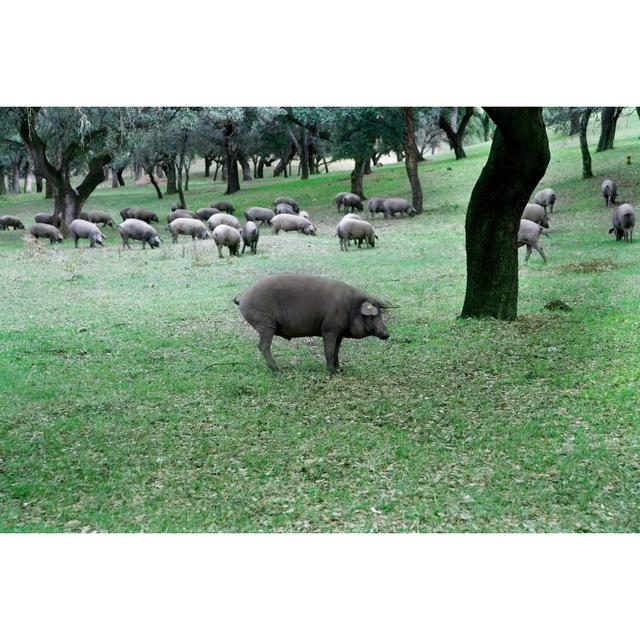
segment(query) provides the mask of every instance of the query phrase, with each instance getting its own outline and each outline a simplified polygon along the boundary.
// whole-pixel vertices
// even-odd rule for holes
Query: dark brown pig
[[[56,242],[61,243],[64,239],[59,229],[55,226],[43,223],[35,223],[29,226],[29,231],[30,235],[37,239],[44,237],[50,239],[50,244],[54,244]]]
[[[123,220],[132,219],[136,219],[141,220],[149,224],[152,222],[159,222],[159,219],[156,213],[148,209],[141,207],[129,207],[120,211],[120,214]]]
[[[247,221],[260,222],[261,225],[265,223],[270,224],[271,220],[274,216],[274,212],[269,209],[262,207],[250,207],[245,210],[244,214]]]
[[[218,201],[211,204],[210,207],[218,210],[219,211],[223,211],[232,214],[235,212],[235,208],[231,202],[225,201]]]
[[[294,199],[287,197],[279,197],[274,200],[274,207],[280,204],[286,204],[292,207],[292,208],[296,214],[300,211],[298,202]]]
[[[36,213],[33,220],[37,223],[49,224],[54,226],[54,214],[50,213]]]
[[[355,194],[351,193],[347,193],[347,194],[343,196],[341,203],[347,213],[350,209],[352,213],[356,209],[359,211],[363,211],[363,206],[361,198]]]
[[[213,215],[220,213],[219,209],[208,207],[198,209],[195,213],[195,217],[205,222]]]
[[[0,229],[5,230],[11,227],[15,230],[16,229],[25,229],[24,225],[20,219],[14,216],[4,215],[0,217]]]
[[[278,367],[271,352],[271,345],[274,334],[288,340],[295,337],[318,336],[323,337],[326,362],[329,372],[335,373],[339,366],[338,352],[343,338],[359,339],[369,336],[376,336],[385,341],[390,336],[382,319],[382,310],[387,306],[374,297],[343,282],[317,277],[288,274],[277,274],[260,279],[234,300],[246,320],[259,334],[259,348],[271,370],[277,371]]]

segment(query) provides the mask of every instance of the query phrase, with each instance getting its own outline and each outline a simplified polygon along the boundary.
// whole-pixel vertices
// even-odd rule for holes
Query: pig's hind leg
[[[255,327],[259,335],[259,343],[258,347],[266,361],[269,368],[273,371],[279,371],[279,368],[271,352],[271,345],[275,330],[271,327],[259,326],[261,327]]]

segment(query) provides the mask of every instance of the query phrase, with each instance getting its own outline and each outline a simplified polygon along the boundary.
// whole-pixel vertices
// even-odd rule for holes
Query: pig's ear
[[[364,316],[375,316],[379,313],[378,308],[370,302],[366,301],[361,304],[360,311]]]

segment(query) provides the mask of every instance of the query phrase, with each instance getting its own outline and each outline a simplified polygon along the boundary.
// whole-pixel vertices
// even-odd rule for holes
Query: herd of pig
[[[244,213],[246,221],[243,226],[234,214],[235,209],[232,203],[224,201],[214,202],[211,206],[192,211],[181,208],[179,204],[173,205],[167,217],[167,227],[173,242],[177,244],[179,235],[189,236],[194,240],[212,238],[216,245],[221,259],[223,246],[228,248],[230,256],[238,256],[242,242],[242,254],[248,246],[252,253],[256,253],[261,227],[266,223],[277,236],[280,231],[297,231],[304,234],[315,236],[318,231],[306,211],[301,211],[298,203],[290,197],[278,197],[273,204],[273,209],[255,206],[247,208]],[[350,241],[358,242],[359,248],[363,242],[374,248],[377,237],[371,224],[353,211],[363,211],[363,201],[355,194],[344,192],[337,195],[335,200],[338,210],[351,211],[339,223],[336,232],[342,249],[347,251]],[[129,240],[141,241],[143,250],[148,245],[152,248],[158,247],[162,241],[152,223],[160,223],[157,213],[142,207],[129,207],[121,210],[122,223],[117,226],[124,248],[130,248]],[[69,223],[68,234],[77,247],[80,239],[88,240],[90,247],[102,246],[106,237],[98,225],[114,227],[114,221],[110,213],[103,211],[90,211]],[[64,237],[56,224],[54,213],[36,213],[34,223],[28,227],[29,234],[36,239],[48,239],[51,244],[63,242]],[[372,218],[375,213],[383,213],[385,218],[399,214],[415,215],[415,210],[407,200],[400,198],[371,198],[368,206]],[[0,216],[0,229],[25,229],[21,220],[14,216]]]
[[[556,192],[552,189],[548,188],[540,191],[534,195],[534,202],[527,204],[521,218],[517,241],[519,247],[526,246],[527,254],[524,261],[529,259],[533,249],[537,251],[546,263],[546,256],[539,242],[541,235],[547,235],[546,231],[549,227],[550,219],[556,200]],[[614,209],[611,226],[609,233],[615,232],[617,241],[623,239],[627,242],[632,242],[633,231],[636,218],[632,205],[627,203],[621,203]],[[606,207],[617,204],[618,191],[615,181],[606,178],[602,183],[601,188]]]
[[[223,258],[222,247],[227,247],[230,255],[236,256],[248,247],[252,253],[256,253],[260,233],[259,224],[268,223],[276,235],[281,231],[298,231],[310,235],[316,235],[316,228],[311,222],[307,213],[300,210],[296,201],[286,197],[276,198],[273,210],[261,207],[250,207],[245,211],[246,223],[242,226],[234,213],[235,209],[232,203],[224,201],[215,202],[210,206],[193,212],[180,208],[179,204],[173,205],[167,217],[167,227],[173,242],[177,244],[179,235],[189,236],[194,240],[212,238],[217,246],[219,257]],[[159,223],[158,215],[149,209],[138,207],[129,207],[121,210],[122,223],[117,226],[124,248],[131,248],[129,240],[141,241],[143,250],[148,244],[152,249],[157,247],[163,242],[152,223]],[[114,221],[110,213],[102,211],[90,211],[68,224],[69,237],[74,241],[76,248],[80,239],[88,240],[91,248],[102,244],[106,237],[98,225],[114,227]],[[34,223],[28,227],[29,234],[36,239],[44,238],[49,240],[51,244],[63,242],[64,237],[56,224],[54,214],[36,213]],[[0,229],[25,229],[21,220],[14,216],[0,216]]]

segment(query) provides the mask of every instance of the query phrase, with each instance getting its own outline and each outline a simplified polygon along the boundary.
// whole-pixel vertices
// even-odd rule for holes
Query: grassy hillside
[[[488,144],[471,147],[464,162],[444,154],[420,165],[426,215],[375,223],[381,243],[374,250],[339,252],[333,195],[350,187],[347,172],[242,183],[242,191],[230,198],[239,211],[250,205],[269,205],[278,194],[296,197],[320,228],[317,237],[263,233],[256,256],[219,260],[212,241],[171,246],[167,235],[161,250],[121,252],[115,231],[107,230],[107,248],[74,250],[68,241],[60,249],[24,241],[24,232],[0,232],[0,531],[637,531],[640,527],[640,412],[636,398],[640,364],[640,248],[613,241],[599,186],[604,176],[616,178],[623,199],[640,203],[640,131],[634,118],[621,121],[615,150],[594,155],[594,180],[581,180],[577,139],[552,138],[552,159],[541,187],[553,186],[559,195],[550,238],[543,238],[548,266],[535,254],[520,270],[520,319],[513,323],[457,320],[465,287],[464,217],[469,195],[488,154]],[[325,373],[321,340],[274,341],[274,354],[283,372],[269,373],[257,349],[256,333],[245,324],[231,299],[261,275],[285,271],[339,278],[400,306],[387,315],[391,340],[344,341],[341,354],[346,370],[332,378]],[[124,206],[150,206],[164,217],[175,199],[156,200],[151,186],[117,188],[98,188],[87,206],[116,212]],[[366,195],[409,195],[404,166],[391,164],[366,177]],[[0,198],[0,214],[14,213],[30,222],[34,212],[51,210],[39,194]],[[222,197],[223,185],[194,175],[187,198],[192,209]],[[544,304],[557,297],[572,307],[568,314],[546,310]]]

